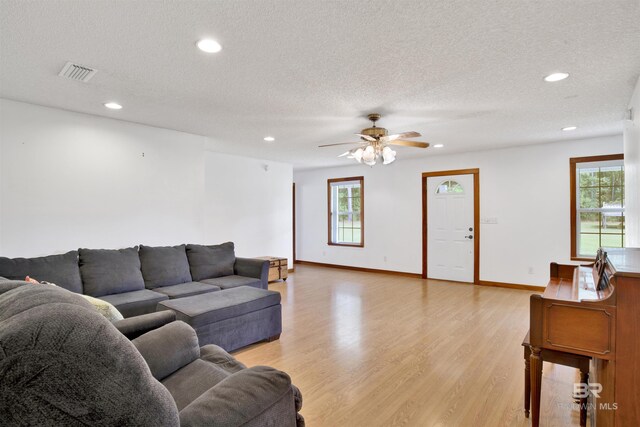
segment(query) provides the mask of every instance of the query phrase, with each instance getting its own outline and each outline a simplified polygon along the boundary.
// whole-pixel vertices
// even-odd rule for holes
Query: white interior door
[[[474,223],[474,175],[470,174],[432,177],[427,177],[427,274],[428,278],[466,282],[474,282],[474,241],[475,236]]]

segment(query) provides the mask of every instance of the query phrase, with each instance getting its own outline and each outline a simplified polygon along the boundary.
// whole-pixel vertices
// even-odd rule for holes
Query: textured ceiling
[[[0,0],[0,97],[115,118],[209,136],[212,149],[293,163],[297,167],[318,167],[351,162],[337,157],[341,148],[315,148],[320,144],[356,140],[351,134],[368,125],[364,116],[371,111],[385,114],[379,124],[393,132],[411,130],[420,131],[428,142],[445,144],[445,149],[401,149],[398,158],[404,158],[621,133],[621,120],[640,71],[640,0],[546,0],[534,1],[495,0],[401,1],[236,0],[214,1]],[[56,75],[68,60],[96,68],[100,71],[86,84],[63,79]],[[209,56],[195,49],[194,42],[205,35],[215,38],[224,46],[221,53]],[[560,70],[572,73],[569,79],[552,85],[541,81],[546,74]],[[125,109],[115,112],[104,109],[102,102],[116,99]],[[576,132],[560,132],[560,127],[578,125]],[[264,143],[265,135],[274,135],[276,143]]]

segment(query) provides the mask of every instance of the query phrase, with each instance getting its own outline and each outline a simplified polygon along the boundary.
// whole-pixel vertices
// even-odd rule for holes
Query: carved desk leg
[[[525,386],[524,399],[524,407],[525,417],[528,418],[530,414],[531,390],[531,382],[530,363],[530,359],[531,351],[529,346],[525,346],[524,349],[525,375],[524,382]]]
[[[585,398],[581,398],[579,402],[580,406],[580,427],[586,427],[587,413],[587,408],[588,400],[585,396]],[[580,371],[581,384],[588,384],[589,372]]]
[[[531,346],[530,364],[531,378],[530,376],[531,385],[532,401],[531,406],[532,412],[531,416],[532,422],[532,427],[539,427],[541,393],[542,371],[543,361],[541,357],[541,349],[537,347]]]

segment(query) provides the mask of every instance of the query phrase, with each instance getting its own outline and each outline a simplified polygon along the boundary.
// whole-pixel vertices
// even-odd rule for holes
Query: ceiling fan
[[[388,135],[387,129],[376,126],[376,122],[381,118],[381,114],[373,113],[367,116],[372,123],[372,127],[362,129],[360,133],[354,134],[361,138],[363,142],[352,142],[321,145],[318,147],[326,147],[342,145],[359,144],[360,146],[352,149],[338,156],[341,157],[353,158],[359,163],[364,163],[370,166],[375,165],[377,161],[381,159],[385,165],[395,161],[396,152],[390,147],[391,145],[406,146],[420,148],[428,148],[430,143],[424,142],[406,140],[406,138],[413,138],[422,136],[417,132],[405,132],[398,134]]]

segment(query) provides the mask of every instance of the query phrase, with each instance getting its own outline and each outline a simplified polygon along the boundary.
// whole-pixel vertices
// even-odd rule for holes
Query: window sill
[[[582,261],[595,262],[595,256],[594,258],[580,257],[571,257],[570,259],[573,261]]]
[[[363,248],[364,246],[364,244],[363,243],[359,244],[341,243],[337,243],[330,242],[326,243],[330,246],[334,246],[351,247],[356,247]]]

